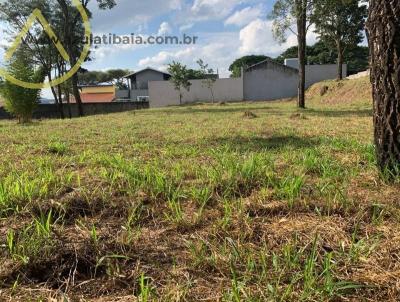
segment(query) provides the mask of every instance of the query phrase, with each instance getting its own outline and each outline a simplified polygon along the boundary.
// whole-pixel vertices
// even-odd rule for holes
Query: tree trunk
[[[63,15],[64,23],[65,21],[64,28],[64,35],[65,39],[64,43],[67,48],[68,54],[70,58],[70,64],[72,69],[76,65],[77,61],[77,57],[74,48],[75,46],[72,40],[73,25],[71,25],[71,19],[75,18],[73,15],[71,16],[68,6],[67,1],[63,0],[57,0],[61,8]],[[84,116],[84,112],[81,98],[78,86],[78,74],[76,73],[71,77],[72,90],[76,103],[77,103],[79,116]]]
[[[400,157],[400,0],[370,0],[369,13],[369,18],[367,24],[367,29],[371,55],[371,80],[373,88],[374,112],[374,127],[375,131],[374,136],[378,164],[381,171],[387,171],[394,175],[400,175]]]
[[[64,119],[65,118],[63,104],[62,93],[62,89],[60,84],[58,87],[57,85],[57,90],[59,103],[59,107],[60,115],[61,119]]]
[[[61,119],[64,119],[64,113],[63,109],[62,98],[61,100],[58,93],[58,89],[61,87],[59,85],[57,88],[52,86],[51,89],[53,96],[59,112],[59,115]],[[51,71],[48,75],[49,81],[52,81],[52,78]]]
[[[337,43],[338,58],[337,62],[338,66],[338,72],[337,79],[341,81],[342,79],[343,81],[343,67],[344,59],[342,43],[343,42],[339,41]]]
[[[65,92],[65,96],[67,104],[68,110],[69,119],[72,119],[72,114],[70,100],[70,93],[68,89],[68,87]]]
[[[73,94],[76,102],[78,106],[78,110],[79,114],[80,117],[84,116],[84,112],[82,102],[78,85],[78,75],[76,72],[72,77],[71,81],[72,85]]]
[[[303,4],[303,0],[296,0],[297,9],[299,13],[297,20],[298,38],[298,49],[299,71],[298,96],[298,108],[305,108],[305,97],[306,73],[305,69],[306,65],[306,47],[307,25],[307,13],[304,5]]]

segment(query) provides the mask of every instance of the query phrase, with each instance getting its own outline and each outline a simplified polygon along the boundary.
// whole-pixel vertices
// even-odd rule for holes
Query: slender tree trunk
[[[61,119],[64,119],[65,117],[63,105],[62,93],[62,89],[60,84],[58,87],[57,85],[57,90],[59,103],[59,107],[60,115]]]
[[[399,175],[400,161],[400,0],[370,0],[369,13],[369,18],[367,24],[367,29],[371,55],[371,80],[373,88],[374,112],[374,126],[375,130],[374,137],[376,147],[377,161],[381,171],[385,171],[386,169],[395,175]]]
[[[337,45],[338,57],[337,61],[338,67],[338,72],[337,79],[341,81],[342,79],[343,81],[343,69],[344,57],[344,53],[342,43],[339,39],[339,41],[337,41]]]
[[[84,116],[84,113],[82,101],[78,85],[78,77],[77,73],[73,75],[71,79],[73,94],[78,107],[79,116]]]
[[[67,1],[63,0],[57,0],[62,10],[65,24],[64,25],[64,33],[65,41],[69,57],[70,57],[70,61],[71,69],[77,62],[77,57],[74,50],[75,46],[71,39],[72,35],[73,28],[70,22],[74,15],[71,15],[68,8]],[[84,116],[84,112],[81,98],[78,86],[78,76],[76,72],[71,78],[72,90],[76,103],[77,103],[79,116]]]
[[[70,100],[70,93],[68,89],[68,87],[65,92],[65,94],[68,110],[69,119],[73,118],[72,117],[72,114]]]
[[[62,104],[62,99],[59,98],[59,96],[58,92],[55,87],[51,87],[51,90],[56,104],[58,109],[60,118],[63,119],[64,119],[64,114]],[[48,78],[51,83],[52,80],[52,75],[50,71],[48,74]],[[59,88],[59,87],[60,86],[56,87]]]
[[[306,46],[307,24],[307,13],[305,8],[303,4],[303,0],[296,0],[297,9],[299,13],[297,20],[298,38],[298,49],[299,71],[298,96],[298,108],[305,108],[305,97],[306,75]]]

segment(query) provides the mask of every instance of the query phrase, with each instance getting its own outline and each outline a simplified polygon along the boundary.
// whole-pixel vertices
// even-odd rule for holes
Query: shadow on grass
[[[191,106],[183,107],[175,107],[180,109],[178,110],[166,112],[176,114],[199,113],[243,113],[246,111],[255,111],[264,110],[269,113],[276,115],[277,114],[283,114],[282,110],[277,109],[267,105],[263,106],[250,106],[244,103],[243,106],[218,105],[212,106],[208,106],[203,108],[199,106],[189,107]],[[168,108],[174,108],[173,106]]]
[[[373,110],[371,109],[350,110],[323,110],[313,109],[309,109],[304,113],[315,116],[330,117],[347,117],[351,116],[362,117],[372,117],[373,115]]]
[[[239,136],[233,137],[219,138],[212,140],[208,140],[207,143],[214,145],[226,146],[228,148],[236,150],[240,152],[247,152],[274,151],[279,150],[284,148],[297,149],[303,149],[315,147],[321,144],[320,138],[305,138],[297,136],[291,135],[287,136],[273,136],[268,138],[266,137],[243,137]]]

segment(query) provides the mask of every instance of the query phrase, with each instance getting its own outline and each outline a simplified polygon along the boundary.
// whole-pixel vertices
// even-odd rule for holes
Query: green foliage
[[[129,74],[130,72],[129,70],[121,69],[112,69],[105,71],[86,71],[79,73],[79,81],[80,85],[95,85],[101,83],[110,83],[116,85],[120,89],[127,89],[127,86],[123,77]]]
[[[333,47],[337,47],[340,42],[343,46],[343,50],[347,47],[353,47],[359,44],[363,40],[363,36],[362,32],[365,26],[365,20],[367,17],[367,7],[364,5],[360,5],[360,0],[319,0],[314,2],[314,6],[313,21],[316,26],[316,31],[320,36],[321,40],[325,42],[326,45]]]
[[[237,59],[230,65],[229,70],[231,73],[231,77],[236,78],[241,76],[241,69],[249,66],[254,65],[265,60],[269,58],[268,56],[262,55],[248,55]]]
[[[364,37],[362,32],[365,27],[365,21],[367,17],[367,5],[360,5],[360,0],[316,0],[314,3],[314,10],[312,19],[316,26],[316,33],[319,34],[321,40],[330,48],[335,48],[337,55],[337,63],[342,64],[344,60],[345,50],[354,48],[362,41]],[[342,77],[339,73],[338,78]]]
[[[31,121],[33,113],[38,103],[38,99],[40,94],[40,90],[35,90],[21,87],[10,82],[11,81],[6,81],[3,86],[0,92],[1,92],[5,102],[5,109],[10,113],[17,117],[20,123],[27,123]],[[7,67],[7,72],[12,76],[17,79],[25,82],[36,83],[39,79],[43,77],[41,70],[35,72],[32,62],[28,58],[27,54],[23,49],[19,49],[16,53]]]
[[[67,66],[73,66],[77,63],[86,44],[84,25],[82,18],[78,10],[70,0],[59,0],[55,1],[41,0],[9,0],[7,1],[0,1],[0,21],[3,22],[13,29],[14,39],[16,34],[22,30],[26,20],[32,13],[34,9],[40,9],[45,18],[51,25],[52,29],[68,54],[70,59],[69,63],[61,56],[54,43],[43,30],[42,26],[34,26],[29,33],[30,37],[29,41],[23,41],[30,47],[26,47],[27,57],[32,59],[43,71],[50,80],[65,75],[69,70]],[[91,10],[95,5],[91,6],[92,2],[97,2],[97,6],[101,9],[112,9],[116,4],[115,0],[100,0],[94,1],[89,0],[80,2],[90,19],[92,16]],[[77,100],[80,100],[79,96],[78,81],[77,74],[74,74],[70,82],[66,82],[62,85],[58,87],[68,94],[72,90]],[[61,103],[60,96],[54,89],[53,94],[56,101]],[[80,106],[80,114],[83,115],[83,111]],[[88,56],[85,60],[91,60]]]
[[[188,73],[188,78],[192,80],[203,79],[203,75],[201,71],[201,70],[192,69],[188,69],[187,71]]]
[[[188,92],[190,89],[191,84],[189,81],[189,74],[188,70],[186,66],[178,62],[173,61],[172,63],[168,65],[168,71],[171,75],[171,77],[170,81],[174,84],[175,90],[177,90],[179,93],[180,100],[180,104],[182,104],[182,88],[186,89]]]
[[[214,75],[214,70],[211,68],[209,68],[209,65],[205,63],[204,62],[203,60],[199,59],[197,62],[200,68],[200,72],[202,76],[203,82],[202,80],[203,86],[204,86],[209,89],[212,97],[212,101],[214,104],[214,100],[215,101],[213,88],[216,81],[217,80],[215,76]]]
[[[305,16],[306,22],[310,24],[312,20],[313,8],[313,4],[314,0],[277,0],[274,5],[271,14],[269,15],[269,19],[273,20],[273,34],[276,40],[282,43],[286,41],[288,31],[295,32],[299,35],[298,28],[296,32],[292,27],[297,24],[298,26],[298,21]]]
[[[349,75],[364,71],[368,68],[369,64],[369,51],[368,47],[360,46],[346,48],[344,52],[344,61],[348,66],[348,73]],[[319,64],[336,64],[338,55],[336,48],[329,47],[327,44],[322,41],[318,41],[317,43],[312,46],[307,46],[307,60],[308,64],[314,65]],[[283,65],[285,59],[292,58],[296,58],[298,55],[298,50],[297,46],[289,48],[274,60]]]
[[[57,141],[52,141],[48,146],[48,152],[53,154],[62,155],[66,154],[68,147],[66,143],[65,142]]]

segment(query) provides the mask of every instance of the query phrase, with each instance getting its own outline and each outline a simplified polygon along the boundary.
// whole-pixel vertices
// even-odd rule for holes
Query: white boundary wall
[[[150,107],[153,108],[177,105],[179,105],[179,93],[174,88],[173,84],[169,81],[153,81],[149,83],[149,91]],[[213,88],[215,102],[227,102],[244,101],[243,82],[242,78],[228,78],[226,79],[219,79],[214,83]],[[203,82],[203,80],[191,80],[190,83],[192,84],[189,91],[182,89],[183,96],[182,101],[183,104],[202,102],[212,102],[212,97],[211,92]]]
[[[282,65],[270,61],[266,61],[249,68],[242,78],[217,79],[213,86],[215,102],[256,101],[263,101],[294,97],[297,95],[298,83],[298,73],[297,69]],[[169,81],[153,81],[149,83],[149,93],[150,107],[153,108],[179,105],[179,94],[174,88],[173,84]],[[313,84],[324,80],[335,79],[337,75],[337,65],[306,65],[306,84],[307,88]],[[192,80],[190,90],[182,89],[183,96],[182,101],[183,104],[202,102],[212,102],[212,96],[210,91],[203,82],[203,80]],[[343,65],[343,71],[344,77],[347,73],[347,65]]]

